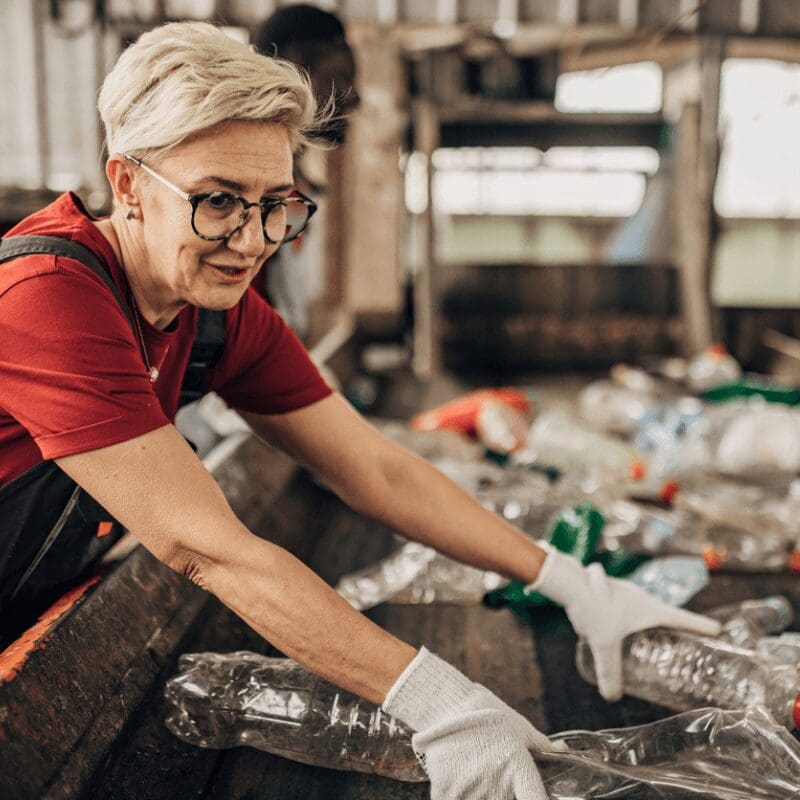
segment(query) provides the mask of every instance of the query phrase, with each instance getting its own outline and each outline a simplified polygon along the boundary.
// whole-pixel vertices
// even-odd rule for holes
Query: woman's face
[[[258,207],[250,208],[247,223],[226,240],[208,241],[197,236],[191,226],[191,203],[134,166],[146,188],[141,194],[142,228],[147,264],[147,278],[153,298],[159,305],[171,306],[186,303],[210,309],[228,309],[237,303],[265,261],[278,247],[264,238]],[[242,121],[231,121],[201,132],[172,150],[162,159],[148,165],[187,194],[225,191],[240,195],[251,203],[265,197],[287,197],[292,191],[292,152],[287,130],[279,124]]]

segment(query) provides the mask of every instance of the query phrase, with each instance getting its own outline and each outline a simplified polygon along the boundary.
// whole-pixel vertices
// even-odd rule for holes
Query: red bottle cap
[[[721,358],[727,354],[727,350],[724,344],[716,343],[709,346],[708,351],[709,354],[717,358]]]
[[[663,485],[661,492],[661,501],[666,505],[670,505],[676,494],[678,492],[679,486],[677,482],[670,480]]]
[[[645,465],[642,461],[635,460],[630,463],[630,476],[633,481],[639,481],[644,478],[646,470]]]
[[[717,551],[712,548],[706,548],[703,553],[703,557],[709,570],[713,571],[721,568],[725,560],[725,555],[723,552]]]
[[[793,710],[793,721],[795,729],[800,729],[800,694],[798,694],[795,699]]]

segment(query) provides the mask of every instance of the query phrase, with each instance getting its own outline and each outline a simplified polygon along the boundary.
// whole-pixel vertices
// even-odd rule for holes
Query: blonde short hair
[[[160,156],[195,133],[225,121],[246,120],[278,123],[286,127],[294,150],[307,143],[322,121],[317,116],[315,99],[306,73],[288,61],[259,54],[253,48],[231,39],[219,28],[203,22],[181,22],[163,25],[144,34],[122,53],[100,89],[98,107],[105,129],[108,153],[129,153],[140,158]]]

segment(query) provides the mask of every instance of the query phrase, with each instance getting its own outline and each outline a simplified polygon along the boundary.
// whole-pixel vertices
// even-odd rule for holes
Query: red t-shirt
[[[0,487],[41,461],[97,449],[139,436],[173,421],[196,329],[198,308],[187,305],[165,332],[140,319],[150,363],[158,367],[160,375],[155,385],[148,380],[139,342],[119,304],[103,281],[90,268],[69,258],[33,254],[0,265]],[[264,414],[289,412],[325,398],[331,391],[292,331],[252,287],[226,315],[225,350],[211,377],[210,386],[234,408]],[[126,279],[111,247],[74,194],[68,193],[20,223],[6,235],[49,235],[74,240],[88,247],[104,261],[123,297],[128,298]]]

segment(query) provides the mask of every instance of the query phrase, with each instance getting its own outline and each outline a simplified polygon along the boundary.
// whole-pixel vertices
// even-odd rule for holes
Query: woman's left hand
[[[660,626],[680,629],[702,635],[717,636],[722,628],[718,621],[665,604],[631,582],[608,577],[599,563],[584,567],[578,560],[543,544],[548,553],[537,580],[528,587],[544,595],[563,606],[577,634],[586,640],[592,652],[600,694],[608,701],[618,700],[623,695],[622,643],[626,636],[638,631]]]

